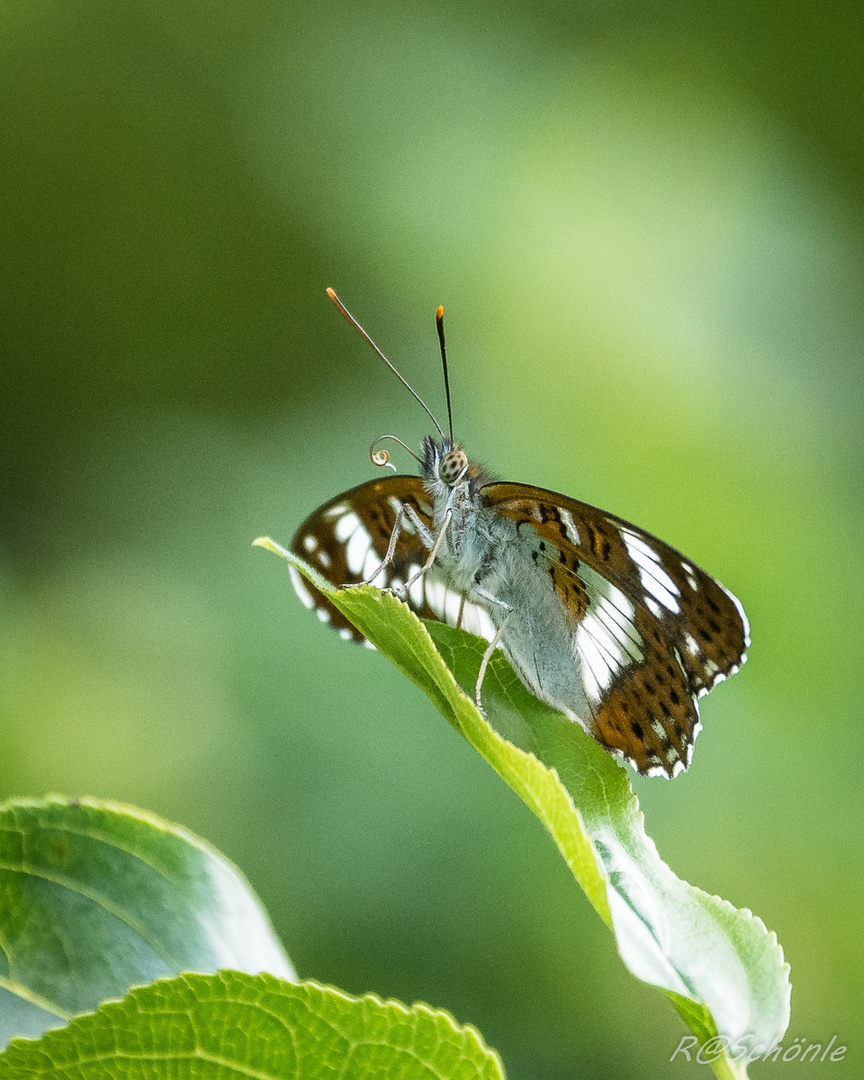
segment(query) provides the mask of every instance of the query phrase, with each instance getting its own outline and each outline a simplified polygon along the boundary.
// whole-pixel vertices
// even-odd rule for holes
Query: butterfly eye
[[[445,454],[441,460],[438,469],[439,478],[447,485],[452,486],[456,482],[467,466],[468,462],[466,455],[461,449],[454,449]]]

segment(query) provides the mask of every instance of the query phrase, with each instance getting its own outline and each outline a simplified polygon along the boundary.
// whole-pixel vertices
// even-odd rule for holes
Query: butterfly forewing
[[[584,584],[589,604],[578,628],[579,656],[591,711],[591,731],[603,745],[622,752],[644,774],[659,770],[671,773],[689,764],[690,750],[698,728],[698,710],[685,673],[670,640],[644,604],[630,598],[585,562],[574,572]]]
[[[693,741],[699,729],[697,699],[742,664],[749,641],[747,622],[739,603],[719,583],[660,540],[624,520],[567,497],[526,485],[493,482],[482,489],[484,505],[516,523],[518,531],[530,538],[533,561],[549,574],[553,588],[578,625],[576,639],[586,692],[592,711],[591,728],[599,742],[631,759],[640,772],[674,774],[689,764]]]
[[[336,587],[360,583],[369,578],[384,560],[400,508],[405,503],[410,504],[425,523],[430,521],[430,509],[420,478],[407,476],[388,476],[367,482],[340,495],[319,507],[298,529],[290,548]],[[325,596],[294,571],[292,578],[300,599],[345,638],[360,641],[366,640]],[[392,565],[375,580],[376,586],[385,587],[398,577],[405,583],[411,565],[422,565],[425,548],[410,522],[406,520]]]
[[[428,529],[432,528],[432,509],[421,478],[397,475],[373,480],[344,493],[318,508],[300,527],[292,540],[291,549],[336,587],[358,584],[370,578],[384,561],[401,506],[409,505]],[[403,600],[419,616],[462,628],[489,639],[494,635],[494,626],[486,613],[449,587],[439,570],[434,565],[411,585]],[[409,517],[404,514],[391,562],[372,582],[379,588],[400,589],[425,563],[428,552]],[[322,593],[292,570],[292,579],[299,598],[345,638],[359,642],[366,641],[360,633]]]

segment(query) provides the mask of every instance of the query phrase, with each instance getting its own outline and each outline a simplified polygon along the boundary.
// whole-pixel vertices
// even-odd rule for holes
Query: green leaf
[[[296,977],[260,903],[239,871],[217,852],[191,833],[135,809],[92,800],[67,801],[54,797],[44,801],[16,801],[0,806],[0,1046],[19,1034],[33,1037],[79,1013],[91,1011],[108,997],[121,997],[132,986],[190,969],[207,972],[229,967],[252,973],[267,971],[290,980]]]
[[[474,1028],[458,1026],[451,1016],[418,1003],[410,1008],[369,995],[358,999],[312,982],[295,985],[264,974],[255,976],[226,970],[216,975],[189,974],[132,990],[122,1001],[105,1003],[93,1014],[76,1018],[64,1029],[48,1032],[37,1042],[16,1039],[0,1057],[2,1080],[78,1080],[183,1078],[205,1080],[235,1076],[313,1080],[503,1080],[500,1061]]]
[[[424,625],[397,599],[369,586],[337,591],[301,560],[266,538],[255,542],[279,554],[331,600],[368,639],[427,694],[443,714],[485,758],[545,824],[590,902],[613,932],[621,958],[635,976],[666,993],[700,1043],[719,1035],[733,1047],[714,1067],[719,1075],[747,1075],[742,1063],[731,1062],[736,1053],[768,1048],[788,1027],[791,988],[780,945],[757,917],[678,879],[660,858],[644,827],[644,820],[624,769],[577,725],[530,694],[498,651],[492,659],[482,688],[486,718],[473,703],[473,690],[486,641],[432,621]]]

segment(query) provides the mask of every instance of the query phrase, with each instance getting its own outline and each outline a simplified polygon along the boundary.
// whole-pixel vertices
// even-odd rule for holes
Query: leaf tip
[[[262,536],[257,538],[252,542],[252,546],[260,547],[270,551],[275,554],[282,554],[282,550],[279,545],[274,542],[269,536]]]

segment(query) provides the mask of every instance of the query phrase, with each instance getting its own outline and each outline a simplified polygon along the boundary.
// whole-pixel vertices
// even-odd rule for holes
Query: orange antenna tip
[[[373,348],[376,348],[363,330],[345,307],[337,295],[334,289],[328,287],[326,290],[328,297],[333,301],[337,308],[347,321],[356,327],[369,342]]]
[[[436,319],[439,323],[443,318],[444,310],[442,304],[437,308],[436,315]]]

